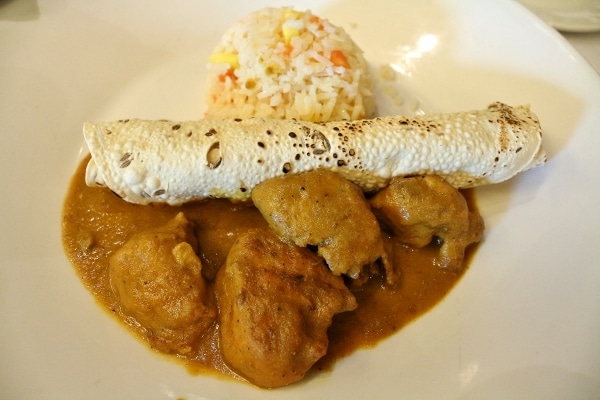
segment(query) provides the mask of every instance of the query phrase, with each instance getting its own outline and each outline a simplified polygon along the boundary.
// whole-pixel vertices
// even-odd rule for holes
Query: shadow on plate
[[[0,0],[0,20],[15,21],[26,21],[35,20],[39,18],[40,13],[37,1],[35,0]]]

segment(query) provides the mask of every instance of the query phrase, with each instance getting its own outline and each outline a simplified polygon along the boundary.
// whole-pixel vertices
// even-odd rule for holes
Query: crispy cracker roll
[[[493,103],[485,110],[409,117],[388,117],[364,120],[311,123],[292,120],[275,120],[258,118],[190,121],[185,122],[129,120],[84,124],[84,136],[92,156],[87,168],[86,181],[88,185],[106,186],[127,201],[142,204],[157,202],[176,204],[213,197],[247,200],[253,188],[259,183],[273,177],[321,168],[332,170],[358,185],[367,192],[384,188],[392,177],[422,174],[435,174],[443,177],[455,187],[462,188],[504,181],[523,171],[544,163],[546,158],[542,145],[542,132],[538,119],[527,106],[511,107],[501,103]]]

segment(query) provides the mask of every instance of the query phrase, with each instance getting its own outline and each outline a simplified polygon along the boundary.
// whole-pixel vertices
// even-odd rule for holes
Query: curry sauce
[[[118,300],[111,288],[108,265],[108,258],[126,243],[133,234],[166,223],[180,211],[197,226],[195,233],[199,244],[198,255],[202,263],[202,273],[212,291],[216,272],[225,261],[228,251],[240,233],[252,228],[267,228],[268,224],[256,208],[246,203],[235,203],[219,198],[177,206],[159,205],[138,205],[126,202],[106,188],[91,188],[85,185],[85,170],[88,158],[81,162],[71,182],[64,205],[63,216],[63,241],[66,253],[83,283],[101,305],[141,338],[145,338],[143,328],[134,320],[121,312]],[[350,354],[357,349],[375,345],[430,309],[446,295],[461,277],[477,245],[469,245],[464,268],[457,270],[443,269],[432,264],[438,249],[435,245],[414,249],[390,238],[394,250],[393,262],[401,277],[395,286],[386,285],[385,276],[375,274],[366,283],[359,285],[347,279],[348,286],[358,302],[358,309],[336,315],[328,332],[330,341],[327,354],[314,365],[313,371],[330,368],[336,359]],[[184,362],[191,373],[217,372],[227,376],[239,378],[222,360],[219,351],[218,323],[216,321],[197,342],[192,352],[185,356],[173,357]],[[475,206],[472,191],[462,191],[471,208]]]

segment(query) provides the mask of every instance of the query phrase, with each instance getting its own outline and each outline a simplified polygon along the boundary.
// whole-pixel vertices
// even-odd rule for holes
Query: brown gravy
[[[239,232],[251,227],[267,227],[266,223],[256,208],[243,204],[235,204],[225,200],[209,200],[176,207],[164,205],[136,205],[123,201],[107,189],[86,187],[84,180],[87,158],[81,162],[71,182],[64,205],[62,224],[63,240],[66,253],[83,283],[101,305],[141,338],[143,333],[138,325],[122,314],[111,288],[108,273],[108,257],[124,244],[135,232],[164,224],[182,210],[188,219],[195,221],[198,226],[197,234],[200,244],[200,256],[205,272],[212,276],[224,261],[228,250]],[[351,289],[360,305],[355,311],[336,315],[329,331],[330,343],[327,355],[313,367],[314,371],[330,368],[336,359],[348,355],[357,349],[375,345],[430,309],[446,296],[465,271],[456,272],[444,270],[431,264],[436,248],[415,250],[395,242],[395,265],[401,272],[401,282],[394,288],[385,287],[382,277],[373,277],[363,286]],[[194,352],[183,360],[191,373],[219,372],[227,376],[237,377],[222,361],[218,348],[218,328],[217,323],[200,339]],[[470,206],[474,206],[472,191],[465,191],[465,195]],[[468,247],[466,266],[477,245]]]

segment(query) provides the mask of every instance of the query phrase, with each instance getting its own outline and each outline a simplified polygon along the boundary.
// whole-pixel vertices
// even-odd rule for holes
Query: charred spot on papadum
[[[133,160],[133,156],[131,152],[127,152],[123,154],[119,161],[120,163],[119,167],[121,168],[125,168],[129,166]]]
[[[317,129],[312,129],[307,126],[300,126],[304,134],[304,138],[305,142],[310,141],[310,143],[306,143],[309,148],[313,149],[313,155],[319,155],[330,151],[331,147],[330,143],[326,136],[322,132]]]
[[[220,150],[220,143],[218,142],[214,142],[210,147],[206,154],[207,164],[208,168],[213,169],[215,169],[220,166],[220,165],[222,161],[222,156]]]

